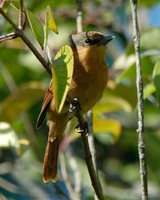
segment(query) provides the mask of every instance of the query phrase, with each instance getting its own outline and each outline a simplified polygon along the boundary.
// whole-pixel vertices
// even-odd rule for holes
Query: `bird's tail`
[[[47,181],[51,180],[55,182],[57,178],[57,165],[58,157],[59,147],[62,137],[60,137],[56,138],[56,139],[52,141],[48,139],[48,141],[45,153],[43,167],[43,178],[44,182],[49,182]]]

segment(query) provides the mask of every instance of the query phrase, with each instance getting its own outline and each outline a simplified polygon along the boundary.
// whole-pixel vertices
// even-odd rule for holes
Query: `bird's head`
[[[113,36],[106,36],[99,32],[94,31],[90,31],[88,32],[83,32],[76,34],[71,35],[70,39],[71,41],[71,45],[76,51],[78,55],[80,60],[90,60],[91,57],[94,62],[94,59],[99,60],[97,59],[103,60],[105,59],[106,47],[109,42],[115,37]]]
[[[87,32],[83,32],[76,34],[71,35],[71,44],[75,46],[76,48],[87,47],[93,47],[104,46],[104,47],[115,37],[113,36],[106,36],[99,32],[91,31]]]

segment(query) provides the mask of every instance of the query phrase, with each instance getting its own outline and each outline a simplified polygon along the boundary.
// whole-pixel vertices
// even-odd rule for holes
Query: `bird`
[[[74,62],[72,79],[69,87],[68,94],[78,100],[81,110],[82,114],[87,113],[101,98],[106,87],[108,79],[108,67],[106,61],[106,54],[107,44],[115,37],[110,35],[108,36],[96,31],[88,31],[70,35],[70,46],[73,52],[73,56]],[[48,138],[47,144],[44,157],[43,168],[43,181],[46,182],[51,181],[56,182],[57,178],[57,167],[59,147],[66,128],[67,124],[73,116],[73,113],[70,112],[70,103],[66,99],[63,107],[60,113],[57,112],[55,105],[53,90],[53,82],[51,79],[49,87],[45,94],[40,113],[38,117],[37,124],[37,128],[40,128],[46,116],[47,116],[47,124],[49,129]]]

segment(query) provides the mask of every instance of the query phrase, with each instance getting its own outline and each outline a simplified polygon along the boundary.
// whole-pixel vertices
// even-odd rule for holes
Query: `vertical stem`
[[[89,135],[88,135],[90,147],[93,161],[94,166],[97,172],[96,159],[96,153],[94,144],[93,131],[93,125],[92,116],[92,112],[91,110],[87,112],[89,113],[86,114],[86,118],[88,126],[88,131]]]
[[[79,33],[83,31],[82,18],[82,0],[76,0],[77,8],[77,19],[76,20],[77,24],[76,22],[77,26],[77,33]]]
[[[103,193],[101,185],[98,174],[97,165],[96,167],[95,149],[93,136],[92,119],[92,113],[93,112],[89,111],[86,116],[87,120],[88,129],[88,133],[85,133],[85,131],[81,134],[81,138],[83,143],[85,154],[86,162],[90,176],[92,184],[93,187],[95,192],[94,197],[95,200],[100,199],[98,200],[103,200]],[[77,33],[79,33],[83,31],[83,27],[82,8],[82,0],[76,0],[77,8],[77,17],[76,21],[77,27]]]
[[[147,173],[146,154],[145,146],[144,127],[144,111],[143,92],[143,82],[141,65],[140,54],[140,36],[138,24],[137,11],[137,0],[130,0],[132,11],[133,24],[134,34],[134,41],[136,60],[136,82],[137,88],[138,108],[138,129],[137,131],[139,135],[138,140],[138,150],[139,154],[140,170],[140,174],[142,189],[142,200],[148,200],[148,190]]]
[[[88,126],[88,140],[91,153],[92,157],[92,161],[95,169],[95,171],[97,174],[97,178],[99,182],[100,185],[100,182],[99,177],[96,161],[96,152],[94,143],[93,128],[93,121],[92,112],[91,110],[86,114],[86,118]],[[96,200],[98,199],[96,194],[95,193],[94,198]]]
[[[20,4],[19,15],[19,23],[18,27],[21,31],[23,28],[23,0],[20,0]]]

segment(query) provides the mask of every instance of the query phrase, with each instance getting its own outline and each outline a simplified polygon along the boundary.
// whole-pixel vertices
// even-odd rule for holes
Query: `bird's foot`
[[[81,110],[80,102],[79,102],[77,98],[74,98],[72,102],[71,106],[69,110],[71,111],[69,112],[73,112],[76,113]]]
[[[88,133],[88,125],[86,121],[85,120],[85,124],[84,122],[82,127],[82,124],[78,124],[76,127],[78,133],[82,134],[83,133]]]

